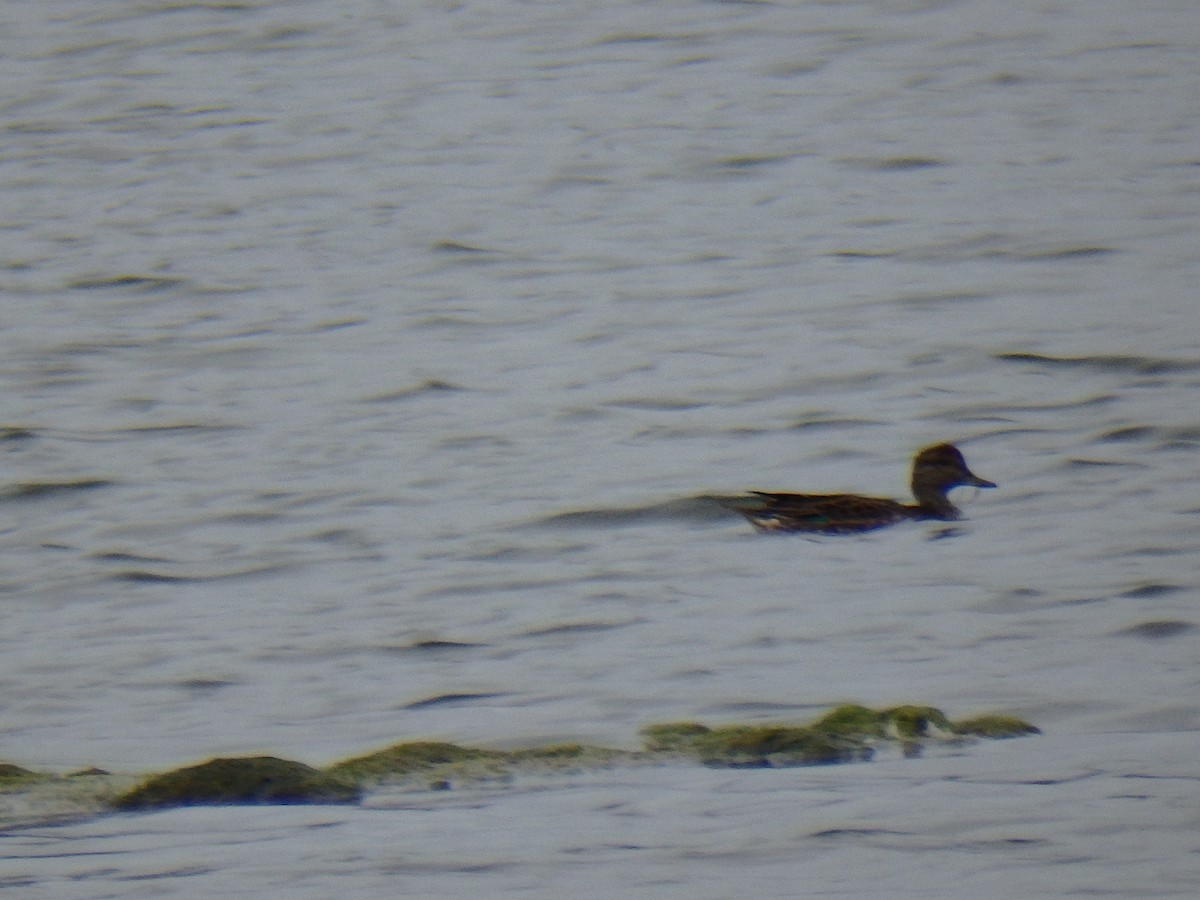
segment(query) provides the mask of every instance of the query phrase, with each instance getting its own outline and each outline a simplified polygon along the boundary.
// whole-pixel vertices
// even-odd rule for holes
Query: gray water
[[[1200,342],[1196,224],[1200,206],[1200,19],[1192,2],[1012,2],[218,3],[49,0],[0,12],[0,228],[1,511],[0,758],[35,768],[151,771],[225,754],[269,753],[321,764],[410,738],[505,746],[566,739],[632,747],[646,723],[807,720],[835,702],[936,704],[955,717],[999,709],[1038,723],[1043,736],[834,768],[745,771],[652,767],[520,780],[504,789],[375,795],[361,808],[191,809],[45,825],[17,819],[0,838],[0,884],[28,897],[453,896],[1195,896],[1200,888],[1199,680]],[[997,491],[959,493],[966,518],[952,533],[917,523],[856,538],[768,538],[687,498],[756,488],[904,495],[912,452],[951,439]]]

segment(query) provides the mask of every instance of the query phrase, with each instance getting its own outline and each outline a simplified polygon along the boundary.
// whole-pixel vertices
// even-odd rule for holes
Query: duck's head
[[[914,457],[912,476],[912,490],[919,503],[937,505],[944,503],[947,492],[958,486],[972,486],[982,488],[996,488],[996,484],[979,477],[969,470],[960,451],[951,444],[943,443],[922,450]]]

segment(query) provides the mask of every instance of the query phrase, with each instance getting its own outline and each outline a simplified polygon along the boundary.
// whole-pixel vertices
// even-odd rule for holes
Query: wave
[[[719,498],[713,495],[697,495],[645,505],[614,507],[600,507],[555,513],[524,524],[529,527],[551,526],[556,527],[599,527],[633,525],[651,522],[684,520],[696,522],[707,522],[730,518],[732,514],[720,505]]]
[[[1021,352],[995,354],[992,358],[1004,362],[1029,363],[1049,368],[1082,368],[1105,372],[1126,373],[1149,375],[1200,370],[1200,360],[1176,359],[1132,355],[1102,354],[1073,357],[1064,357]]]

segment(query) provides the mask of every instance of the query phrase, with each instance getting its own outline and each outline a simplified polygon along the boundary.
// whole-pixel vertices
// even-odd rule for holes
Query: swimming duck
[[[796,494],[753,491],[745,497],[721,498],[721,504],[742,514],[758,530],[766,532],[804,532],[830,534],[846,534],[859,533],[891,525],[904,520],[956,520],[961,513],[947,498],[948,491],[959,486],[994,488],[996,484],[974,475],[968,468],[960,451],[951,444],[943,443],[922,450],[914,456],[911,483],[916,505],[908,505],[890,499],[865,497],[849,494]]]

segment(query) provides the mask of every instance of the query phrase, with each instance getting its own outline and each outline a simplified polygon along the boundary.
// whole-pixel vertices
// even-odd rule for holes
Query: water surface
[[[192,895],[377,896],[382,889],[442,896],[702,896],[858,893],[931,894],[1195,896],[1193,756],[1200,508],[1195,224],[1200,205],[1199,60],[1191,4],[909,2],[580,4],[76,3],[58,0],[6,10],[0,164],[3,570],[3,759],[29,766],[151,771],[216,756],[267,752],[320,764],[407,738],[508,745],[572,739],[632,747],[647,722],[808,719],[833,702],[936,704],[957,717],[998,709],[1034,720],[1045,736],[849,767],[759,772],[641,769],[517,783],[508,790],[375,798],[365,809],[196,809],[7,831],[0,880],[31,897]],[[952,535],[918,523],[858,538],[768,538],[689,499],[752,488],[904,494],[911,453],[949,439],[998,490],[958,497],[967,517]]]

